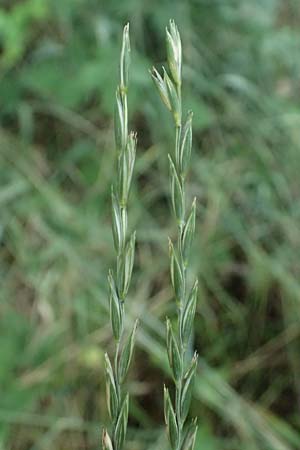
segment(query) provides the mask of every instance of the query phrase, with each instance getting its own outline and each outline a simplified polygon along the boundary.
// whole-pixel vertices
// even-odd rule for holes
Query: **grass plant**
[[[299,171],[300,163],[299,122],[300,25],[299,0],[239,0],[221,1],[195,0],[164,2],[72,0],[2,0],[0,10],[0,200],[1,206],[0,239],[1,292],[0,307],[0,450],[91,450],[99,448],[99,430],[106,426],[112,438],[111,428],[106,412],[104,351],[108,351],[113,366],[115,352],[107,303],[107,272],[117,262],[111,232],[111,180],[117,177],[113,132],[114,96],[123,25],[129,20],[135,64],[130,71],[129,106],[132,128],[138,131],[139,147],[130,194],[129,227],[138,231],[138,258],[126,303],[126,328],[139,316],[134,372],[122,389],[130,392],[130,417],[127,428],[126,447],[135,450],[166,449],[166,433],[162,421],[162,381],[170,378],[165,342],[165,315],[176,324],[176,306],[170,285],[166,235],[176,236],[175,220],[168,207],[169,185],[167,176],[168,152],[173,154],[174,128],[146,70],[154,62],[165,61],[164,27],[170,16],[175,18],[184,44],[183,103],[193,110],[193,153],[188,177],[187,198],[197,197],[196,231],[189,263],[189,281],[197,274],[200,309],[194,324],[194,347],[200,352],[189,417],[199,416],[195,449],[224,450],[300,450],[299,392],[300,368],[300,233]],[[173,400],[173,382],[167,382]]]

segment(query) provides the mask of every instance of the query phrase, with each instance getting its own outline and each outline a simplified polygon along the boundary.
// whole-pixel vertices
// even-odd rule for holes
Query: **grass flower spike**
[[[197,354],[195,354],[191,361],[187,361],[187,346],[192,332],[197,300],[197,279],[189,290],[187,286],[186,278],[190,251],[195,229],[196,205],[195,199],[188,211],[185,196],[185,180],[189,165],[192,146],[192,112],[188,113],[184,125],[182,121],[181,84],[182,52],[180,35],[174,21],[170,21],[170,26],[166,30],[167,57],[170,76],[163,67],[163,77],[153,68],[152,77],[154,82],[164,103],[172,113],[175,127],[175,148],[174,157],[169,155],[171,194],[173,212],[178,226],[178,236],[176,245],[169,239],[170,270],[171,280],[178,309],[178,322],[175,328],[167,318],[167,353],[175,385],[175,398],[173,402],[166,386],[164,390],[164,415],[169,439],[172,450],[193,450],[197,431],[197,423],[196,418],[187,424],[187,419],[192,391],[193,382],[197,366]]]
[[[124,318],[126,298],[130,284],[135,252],[135,231],[128,237],[127,205],[135,160],[136,148],[136,134],[132,132],[128,133],[128,112],[127,103],[128,75],[130,60],[129,24],[124,27],[120,63],[120,78],[116,93],[115,122],[115,141],[118,155],[117,174],[116,181],[112,187],[112,225],[114,245],[117,254],[116,269],[109,271],[108,280],[110,293],[109,302],[110,317],[113,333],[116,343],[115,354],[113,364],[107,353],[105,357],[106,387],[107,395],[107,405],[111,421],[111,433],[103,429],[102,440],[103,450],[122,450],[126,437],[129,403],[128,393],[123,393],[123,385],[131,362],[134,346],[137,325],[136,321],[131,332],[128,337],[124,339]]]

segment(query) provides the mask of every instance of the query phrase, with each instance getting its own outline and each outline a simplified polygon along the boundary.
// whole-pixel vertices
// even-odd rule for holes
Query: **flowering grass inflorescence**
[[[125,440],[128,420],[129,398],[128,393],[124,393],[122,387],[127,374],[132,357],[137,326],[137,321],[128,337],[124,340],[124,306],[130,283],[133,266],[135,249],[135,231],[128,237],[127,210],[127,204],[134,166],[136,150],[136,134],[132,132],[128,133],[128,109],[127,104],[128,74],[130,59],[129,25],[124,26],[120,63],[120,72],[119,83],[116,93],[115,122],[115,140],[118,156],[116,183],[112,187],[112,221],[114,245],[117,254],[116,269],[109,272],[108,278],[110,293],[109,301],[110,317],[113,333],[116,343],[114,359],[113,364],[107,354],[105,354],[106,389],[107,393],[107,404],[111,422],[111,432],[103,430],[102,440],[103,450],[122,450]]]
[[[192,112],[187,113],[186,123],[182,124],[182,103],[181,99],[182,67],[182,49],[180,35],[174,21],[170,21],[170,26],[166,30],[167,57],[170,74],[163,67],[163,76],[153,67],[152,76],[163,102],[172,114],[175,126],[175,157],[169,156],[172,205],[178,228],[178,236],[176,245],[169,239],[170,268],[171,279],[178,308],[178,324],[176,328],[172,325],[171,321],[167,318],[167,348],[169,361],[175,385],[175,399],[173,403],[168,389],[164,387],[164,414],[168,435],[172,450],[192,450],[196,439],[197,427],[196,418],[186,425],[192,391],[193,381],[197,367],[197,354],[195,353],[191,361],[187,361],[187,348],[192,332],[197,300],[197,280],[188,292],[186,278],[190,250],[195,228],[196,204],[194,199],[189,212],[186,212],[185,181],[190,160],[192,145]]]

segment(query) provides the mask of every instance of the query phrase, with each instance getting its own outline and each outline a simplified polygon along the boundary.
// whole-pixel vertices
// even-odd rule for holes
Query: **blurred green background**
[[[138,153],[129,213],[131,229],[137,229],[137,252],[134,275],[127,308],[129,326],[135,316],[141,317],[136,353],[127,386],[132,394],[127,449],[135,450],[167,448],[163,424],[162,383],[170,383],[164,343],[164,317],[175,313],[169,279],[167,237],[177,232],[170,212],[167,153],[173,150],[173,125],[153,86],[147,69],[165,63],[164,28],[171,17],[178,23],[184,46],[184,106],[194,111],[194,150],[188,195],[198,197],[197,229],[192,258],[192,276],[199,275],[200,289],[194,340],[201,357],[191,413],[199,416],[199,432],[195,450],[296,450],[300,448],[300,40],[300,0],[1,0],[0,13],[0,240],[1,276],[0,329],[0,450],[99,450],[102,424],[108,423],[103,376],[103,353],[114,349],[107,312],[107,272],[114,262],[110,215],[110,185],[115,175],[115,157],[113,133],[113,112],[122,27],[129,20],[131,28],[132,58],[129,100],[131,127],[138,132]]]

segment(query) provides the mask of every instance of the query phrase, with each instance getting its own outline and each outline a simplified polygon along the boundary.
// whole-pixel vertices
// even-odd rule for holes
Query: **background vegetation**
[[[0,196],[1,214],[0,229],[1,287],[0,318],[0,450],[60,450],[99,449],[102,423],[107,423],[103,376],[103,353],[113,345],[107,312],[107,272],[114,259],[110,222],[110,187],[115,168],[112,118],[122,26],[130,19],[133,48],[130,93],[131,124],[139,136],[136,172],[130,206],[131,226],[138,230],[136,266],[128,306],[129,318],[141,317],[134,364],[127,385],[132,394],[128,448],[133,450],[166,448],[162,400],[162,383],[169,380],[164,341],[164,316],[174,314],[168,270],[167,236],[176,232],[170,212],[167,153],[173,148],[173,124],[158,98],[147,70],[165,61],[164,28],[171,16],[178,22],[185,48],[184,103],[194,110],[194,149],[189,195],[198,197],[198,218],[192,260],[193,273],[199,275],[200,291],[194,342],[201,356],[192,409],[199,417],[199,434],[195,450],[295,450],[300,448],[300,192],[299,181],[300,155],[300,0],[33,0],[0,0]]]

